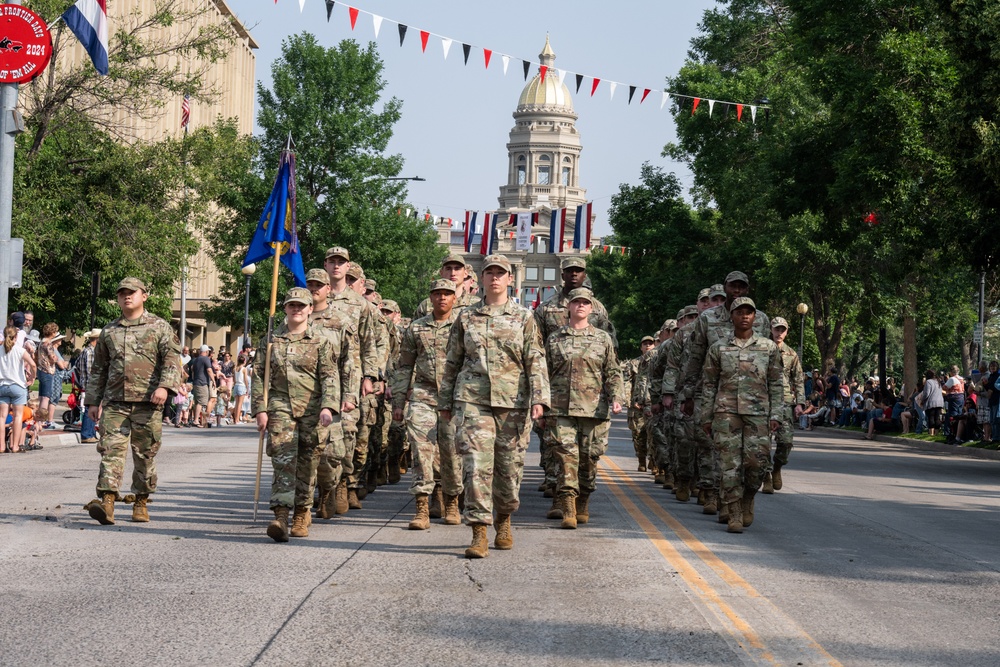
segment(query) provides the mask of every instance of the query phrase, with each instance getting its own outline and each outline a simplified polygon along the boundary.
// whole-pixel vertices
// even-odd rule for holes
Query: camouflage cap
[[[709,298],[711,294],[711,288],[704,288],[699,291],[697,298],[697,301],[701,301],[703,299]]]
[[[684,307],[677,312],[676,319],[678,320],[683,319],[687,310],[687,307]]]
[[[381,296],[378,292],[373,291],[372,295],[373,299],[372,303],[376,305],[381,306],[383,300]]]
[[[328,249],[325,254],[325,259],[329,259],[332,257],[340,257],[350,262],[350,256],[349,251],[345,248],[339,246],[335,246]]]
[[[306,282],[317,282],[326,285],[330,285],[329,275],[327,273],[324,269],[315,268],[309,270],[306,275]]]
[[[645,336],[641,339],[640,344],[640,346],[644,343],[648,342],[653,343],[657,342],[656,341],[653,336]]]
[[[728,274],[725,280],[726,285],[731,282],[743,282],[749,285],[749,280],[747,276],[744,272],[740,271],[733,271]]]
[[[467,264],[463,256],[457,253],[450,253],[442,262],[442,267],[450,263],[457,263],[463,266],[463,267],[467,267]]]
[[[709,295],[710,298],[718,296],[727,296],[723,284],[716,284],[711,287]]]
[[[366,279],[365,282],[366,291],[368,290],[373,291],[377,291],[377,281],[374,279]]]
[[[593,295],[591,290],[582,287],[571,290],[567,296],[569,301],[577,300],[581,299],[593,303]]]
[[[396,301],[387,299],[382,301],[381,308],[383,311],[387,310],[393,313],[401,313],[400,309]]]
[[[742,306],[748,306],[752,308],[756,311],[756,307],[754,301],[749,297],[739,297],[734,299],[729,309],[731,312]]]
[[[675,330],[678,328],[677,319],[666,319],[660,329],[660,331],[669,330]]]
[[[360,265],[355,263],[351,263],[347,270],[346,275],[349,277],[356,279],[364,279],[364,273],[363,269]]]
[[[572,268],[577,268],[586,269],[586,261],[584,257],[580,256],[571,256],[562,259],[560,263],[560,270],[563,271]]]
[[[681,316],[677,319],[682,319],[689,316],[698,316],[699,314],[698,309],[696,305],[691,305],[684,307],[681,311]]]
[[[116,292],[124,290],[133,291],[139,291],[148,292],[148,291],[143,281],[136,277],[127,277],[120,281],[117,287]]]
[[[457,288],[455,283],[448,279],[436,279],[431,284],[429,292],[441,291],[457,292]]]
[[[494,254],[486,257],[483,264],[483,271],[484,271],[492,266],[497,266],[510,273],[512,272],[510,261],[502,254]]]
[[[771,324],[771,328],[773,329],[781,327],[784,327],[785,329],[789,329],[789,326],[787,322],[784,318],[779,316],[772,319]]]
[[[290,303],[298,303],[306,305],[313,305],[313,298],[308,289],[300,287],[293,287],[287,291],[283,301],[283,305]]]

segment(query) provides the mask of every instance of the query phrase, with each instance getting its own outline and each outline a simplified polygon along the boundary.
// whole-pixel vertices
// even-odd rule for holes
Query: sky
[[[586,76],[578,95],[573,73],[564,78],[572,97],[583,147],[579,170],[580,187],[586,188],[596,215],[594,236],[610,234],[607,213],[611,198],[623,183],[636,184],[644,161],[676,173],[684,187],[691,186],[691,175],[685,166],[660,156],[664,145],[675,140],[675,128],[667,106],[660,108],[661,96],[653,92],[640,106],[639,98],[644,88],[665,89],[665,79],[681,68],[704,11],[717,5],[714,0],[617,0],[613,2],[574,0],[475,2],[468,0],[358,0],[352,5],[362,11],[352,32],[347,3],[337,2],[327,23],[325,0],[305,0],[301,14],[298,0],[226,0],[260,46],[256,53],[256,79],[270,88],[272,62],[280,56],[283,39],[308,31],[330,48],[344,39],[375,41],[384,64],[385,96],[402,100],[402,115],[388,149],[406,159],[400,176],[420,176],[427,181],[410,183],[408,201],[439,216],[463,219],[465,210],[495,210],[500,186],[506,184],[508,157],[506,146],[518,97],[525,84],[521,59],[537,63],[547,33],[556,56],[555,67]],[[377,40],[372,18],[364,11],[384,17]],[[431,32],[426,51],[421,53],[419,30]],[[455,40],[445,61],[440,36]],[[401,48],[396,21],[410,27]],[[474,45],[467,65],[463,64],[462,42]],[[483,47],[495,51],[488,69],[484,68]],[[591,76],[603,79],[594,96],[590,96]],[[627,102],[629,84],[639,88],[630,106]],[[501,53],[512,57],[505,77],[502,66]],[[612,99],[607,81],[619,82]],[[528,80],[538,71],[534,64]]]

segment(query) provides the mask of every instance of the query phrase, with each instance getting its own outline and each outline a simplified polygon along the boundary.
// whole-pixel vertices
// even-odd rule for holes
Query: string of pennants
[[[542,83],[550,72],[549,67],[533,60],[515,57],[496,50],[483,47],[404,24],[341,2],[346,8],[352,31],[356,29],[359,16],[363,13],[371,18],[376,40],[384,22],[396,23],[401,48],[411,29],[419,34],[421,52],[426,53],[431,36],[440,40],[444,59],[448,58],[451,48],[456,43],[462,46],[464,65],[468,65],[472,49],[483,52],[484,69],[488,70],[495,56],[499,57],[505,77],[512,60],[521,60],[525,81],[534,65],[538,66]],[[745,111],[749,110],[751,120],[755,125],[758,110],[763,110],[767,119],[771,113],[767,102],[754,104],[712,99],[681,94],[656,88],[628,85],[627,104],[631,104],[636,93],[640,93],[639,105],[644,103],[651,94],[660,94],[660,110],[664,107],[670,97],[691,101],[691,114],[695,114],[699,108],[707,106],[709,117],[713,115],[716,105],[720,105],[724,114],[728,115],[730,109],[735,109],[737,122],[742,122]],[[605,84],[609,92],[609,101],[613,100],[618,86],[627,84],[603,78],[552,67],[561,84],[571,74],[575,79],[576,94],[579,94],[584,81],[590,79],[590,97],[594,96],[601,84]],[[331,21],[333,10],[338,3],[333,0],[325,0],[327,21]],[[304,11],[305,0],[299,0],[300,14]]]

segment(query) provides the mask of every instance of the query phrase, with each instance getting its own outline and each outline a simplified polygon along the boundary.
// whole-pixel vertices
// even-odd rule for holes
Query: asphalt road
[[[730,535],[692,501],[682,505],[636,470],[624,421],[617,421],[588,524],[570,532],[543,518],[550,502],[534,490],[540,479],[535,445],[528,457],[520,511],[514,517],[515,549],[472,562],[461,557],[472,531],[434,523],[426,533],[405,530],[413,508],[405,481],[367,497],[363,510],[313,525],[311,537],[279,546],[266,537],[268,469],[258,523],[251,523],[256,436],[248,427],[167,432],[158,463],[161,489],[150,506],[151,524],[130,524],[127,506],[119,505],[118,525],[99,527],[81,507],[94,495],[98,458],[91,445],[51,445],[39,452],[0,455],[0,665],[519,665],[830,665],[995,666],[1000,663],[1000,463],[817,434],[799,434],[782,492],[758,499],[755,524],[742,535]]]

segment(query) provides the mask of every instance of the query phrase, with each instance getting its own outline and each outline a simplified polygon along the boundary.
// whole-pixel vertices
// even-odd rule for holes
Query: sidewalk
[[[899,435],[879,434],[872,442],[880,442],[906,446],[913,449],[918,450],[950,454],[963,457],[1000,461],[1000,451],[959,446],[900,437]],[[866,442],[860,432],[849,431],[827,426],[816,426],[812,432],[817,434],[821,433],[825,436],[856,440]],[[796,435],[804,432],[796,429]]]

